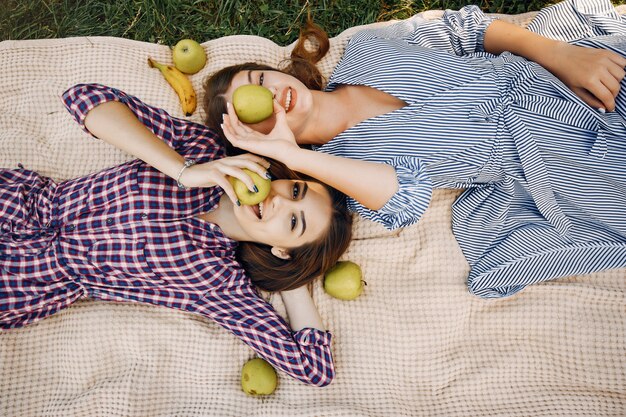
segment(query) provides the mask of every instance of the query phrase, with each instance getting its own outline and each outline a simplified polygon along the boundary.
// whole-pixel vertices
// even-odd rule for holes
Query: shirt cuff
[[[443,21],[455,35],[456,41],[454,41],[456,53],[462,55],[477,52],[485,52],[484,47],[484,38],[486,30],[491,23],[496,19],[492,17],[487,17],[478,6],[473,5],[464,7],[457,11],[446,11],[442,18]]]
[[[485,15],[485,19],[477,23],[477,29],[476,48],[476,52],[486,52],[484,45],[484,39],[486,31],[490,24],[497,19],[493,18],[487,18]]]
[[[67,109],[84,131],[94,137],[89,130],[85,127],[84,122],[87,115],[93,108],[103,103],[111,101],[122,101],[122,91],[99,84],[79,84],[70,88],[63,93],[63,100]]]
[[[312,328],[304,328],[294,333],[294,338],[299,345],[304,346],[328,346],[331,344],[332,336],[330,332]]]
[[[378,212],[382,215],[395,217],[394,227],[407,226],[406,222],[410,220],[415,221],[419,219],[427,208],[430,202],[432,194],[432,182],[430,178],[425,172],[423,164],[419,158],[406,157],[395,158],[391,163],[394,167],[396,171],[398,183],[398,190]]]

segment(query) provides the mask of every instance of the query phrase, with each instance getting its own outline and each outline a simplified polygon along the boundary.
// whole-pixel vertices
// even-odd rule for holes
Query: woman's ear
[[[279,258],[284,260],[288,260],[292,258],[291,257],[289,253],[286,249],[275,246],[271,248],[271,253],[275,256]]]

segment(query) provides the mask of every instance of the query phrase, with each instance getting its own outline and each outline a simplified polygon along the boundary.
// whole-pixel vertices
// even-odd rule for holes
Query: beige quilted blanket
[[[313,286],[313,295],[327,326],[334,334],[333,346],[337,377],[328,388],[312,388],[282,375],[276,394],[263,398],[248,397],[239,389],[240,368],[253,354],[249,348],[214,323],[195,316],[159,307],[84,301],[36,325],[0,334],[0,416],[31,416],[549,416],[626,416],[626,270],[563,279],[529,288],[508,300],[485,301],[469,296],[464,283],[469,269],[452,235],[450,225],[451,205],[458,191],[437,191],[427,213],[417,226],[391,233],[368,221],[356,220],[354,241],[345,257],[362,265],[367,283],[365,294],[352,303],[335,300],[324,293],[319,282]],[[116,87],[182,117],[177,98],[158,73],[145,63],[148,55],[164,62],[171,58],[167,46],[98,37],[27,41],[3,41],[0,49],[0,167],[14,167],[19,163],[58,179],[74,177],[128,160],[128,156],[88,137],[77,127],[61,104],[60,95],[67,87],[80,82],[98,82]],[[234,36],[205,42],[210,64],[192,80],[200,96],[202,78],[221,67],[248,59],[277,64],[294,46],[280,47],[265,39],[249,36]],[[330,55],[321,65],[327,75],[337,62],[353,28],[333,39]],[[531,15],[507,17],[524,25]],[[421,15],[428,19],[441,17],[437,11]],[[282,313],[279,296],[270,299]],[[199,110],[191,118],[201,122],[203,115]]]

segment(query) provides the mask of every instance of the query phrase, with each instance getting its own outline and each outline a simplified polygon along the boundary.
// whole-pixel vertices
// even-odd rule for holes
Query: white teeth
[[[287,94],[287,96],[285,104],[285,111],[288,111],[290,107],[292,95],[291,89],[289,87]]]
[[[263,216],[263,202],[260,202],[259,205],[259,217],[262,218]]]

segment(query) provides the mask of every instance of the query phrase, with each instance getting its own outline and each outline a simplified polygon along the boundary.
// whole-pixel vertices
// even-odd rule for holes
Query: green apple
[[[342,300],[352,300],[356,298],[362,293],[364,281],[362,279],[362,272],[360,267],[356,264],[350,261],[339,261],[336,265],[326,272],[324,280],[324,289],[329,295]]]
[[[229,180],[241,204],[246,205],[255,205],[263,201],[268,196],[271,189],[271,182],[269,179],[261,177],[260,175],[247,169],[242,170],[252,179],[258,190],[258,192],[256,192],[249,190],[246,184],[237,178],[233,177],[229,177]]]
[[[241,385],[244,392],[249,395],[268,395],[273,393],[276,388],[278,380],[276,372],[272,366],[266,361],[260,358],[256,358],[249,361],[243,366],[241,376]]]
[[[182,72],[188,74],[194,74],[201,70],[206,65],[207,57],[204,48],[196,41],[189,39],[182,39],[173,47],[172,56],[173,62],[175,67]]]
[[[238,87],[233,94],[233,105],[238,117],[242,122],[251,124],[260,122],[270,117],[273,113],[273,96],[272,92],[263,86],[250,84]]]

